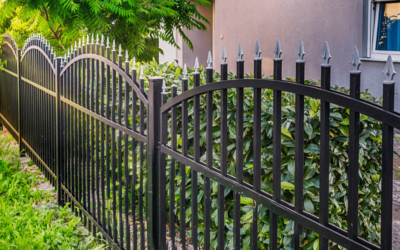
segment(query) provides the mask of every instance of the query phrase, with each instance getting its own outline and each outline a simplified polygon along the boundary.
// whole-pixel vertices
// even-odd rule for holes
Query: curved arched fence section
[[[394,69],[392,59],[389,55],[384,74],[382,106],[362,99],[360,92],[361,75],[358,51],[353,52],[349,94],[333,91],[331,87],[331,71],[329,47],[325,43],[320,86],[306,84],[303,42],[299,46],[295,82],[282,79],[282,60],[279,40],[275,52],[273,78],[262,78],[261,51],[257,40],[254,63],[254,77],[244,76],[243,52],[240,45],[235,76],[229,75],[225,49],[222,56],[220,80],[215,82],[210,53],[203,86],[197,60],[194,74],[188,78],[185,65],[181,87],[171,86],[169,94],[162,77],[150,77],[147,85],[141,73],[138,80],[136,69],[129,66],[128,55],[123,56],[121,51],[93,39],[71,48],[65,58],[57,57],[43,37],[35,34],[28,39],[21,51],[10,36],[4,36],[1,59],[8,61],[5,69],[0,72],[0,121],[20,143],[21,151],[28,154],[57,189],[57,204],[70,206],[94,235],[100,232],[113,249],[266,249],[314,247],[325,250],[331,246],[365,250],[392,249],[393,141],[394,128],[400,129],[400,114],[394,111]],[[372,212],[360,205],[365,203],[359,189],[365,190],[360,184],[366,175],[375,182],[375,192],[382,198],[368,201],[378,207],[375,220],[380,221],[380,234],[370,239],[358,233],[365,222],[359,217]],[[365,173],[361,152],[366,152],[365,136],[372,136],[366,128],[365,118],[380,125],[373,137],[382,153],[373,160],[380,160],[379,169],[372,173]],[[338,205],[330,190],[336,185],[340,187],[346,210],[341,212],[343,221],[339,223],[333,219],[330,208]],[[334,120],[341,115],[330,111],[339,106],[349,117],[342,121],[344,137],[332,133],[332,128],[340,125]],[[341,167],[340,181],[333,183],[332,173]],[[339,140],[345,144],[345,152],[335,152]],[[345,154],[348,160],[341,166],[334,160]],[[313,138],[319,139],[311,147],[307,142]],[[312,106],[313,128],[309,123]],[[290,97],[294,100],[288,105],[284,102]],[[308,157],[313,159],[313,172]],[[291,111],[295,117],[284,116]]]
[[[273,79],[262,79],[261,70],[262,59],[256,54],[254,61],[254,79],[244,79],[244,62],[241,58],[240,51],[236,67],[236,79],[228,81],[227,66],[223,56],[221,67],[221,81],[213,82],[213,70],[210,56],[206,73],[206,84],[200,87],[200,72],[193,73],[193,88],[188,90],[188,78],[182,79],[181,94],[177,96],[177,86],[171,87],[171,95],[163,92],[161,113],[160,186],[169,187],[164,190],[160,189],[159,213],[161,223],[159,231],[160,239],[159,249],[178,249],[176,243],[184,248],[189,242],[195,250],[199,247],[206,249],[261,249],[280,249],[282,242],[288,240],[290,249],[301,249],[306,243],[303,232],[316,232],[319,236],[319,249],[327,250],[332,242],[347,249],[392,249],[392,193],[393,171],[393,128],[400,129],[400,115],[394,111],[394,99],[393,64],[390,57],[385,70],[386,78],[383,84],[383,106],[360,99],[360,78],[358,52],[353,54],[355,69],[350,72],[350,96],[330,89],[331,68],[327,44],[323,55],[324,61],[321,67],[321,87],[305,84],[305,61],[300,58],[296,63],[296,82],[282,80],[282,60],[280,56],[280,46],[278,40]],[[381,226],[380,247],[358,236],[360,224],[358,214],[363,211],[359,204],[359,189],[360,113],[382,123],[382,199],[374,202],[381,203]],[[330,131],[333,121],[329,111],[332,104],[349,110],[349,159],[347,172],[348,178],[348,188],[344,191],[348,198],[347,228],[332,224],[330,210],[330,173],[334,167],[330,158],[330,142],[332,135]],[[319,214],[312,214],[305,211],[305,186],[311,184],[305,178],[305,97],[320,101],[321,106],[318,112],[320,117],[319,148],[319,176],[318,183],[319,193],[314,193],[319,203]],[[283,143],[287,122],[282,123],[283,109],[282,99],[294,94],[295,105],[292,109],[296,117],[289,122],[295,123],[295,135],[292,139],[293,171],[293,184],[288,183],[288,171],[284,172],[282,156],[287,145]],[[295,191],[293,200],[283,199],[283,186]],[[272,185],[267,187],[262,176],[272,170]],[[245,134],[244,120],[251,121],[253,134]],[[244,181],[244,169],[252,168],[251,181]],[[278,235],[278,221],[289,220],[283,233],[281,228]],[[271,145],[267,148],[264,137],[269,133],[273,136]],[[226,156],[234,150],[235,162],[229,164]],[[253,111],[252,117],[244,117],[244,107]],[[252,157],[251,167],[244,165],[244,157]],[[262,158],[272,157],[271,166],[266,166]],[[252,100],[244,100],[244,92],[252,92]],[[268,242],[259,242],[266,233],[270,235]],[[267,101],[273,102],[273,108],[265,110]],[[282,235],[293,229],[293,238]],[[272,120],[263,120],[267,113],[272,113]],[[228,140],[233,138],[237,143],[228,147]],[[228,98],[228,91],[234,92],[235,99]],[[179,203],[171,198],[180,193]],[[176,212],[177,210],[190,211],[190,215]],[[244,145],[250,136],[252,146]],[[263,95],[271,96],[272,100],[263,100]],[[219,195],[215,200],[211,200],[212,193]],[[266,129],[266,123],[272,124],[271,129]],[[188,135],[188,124],[193,125]],[[188,102],[192,103],[192,108],[188,109]],[[228,126],[228,121],[236,127]]]
[[[56,73],[54,55],[50,48],[49,44],[47,44],[42,40],[38,38],[27,41],[21,51],[20,62],[21,71],[20,74],[20,100],[21,109],[20,113],[21,125],[21,138],[20,145],[21,149],[30,156],[48,179],[55,185],[57,180],[56,171],[56,104]]]
[[[75,49],[61,62],[60,75],[60,149],[61,188],[65,191],[65,198],[79,207],[81,212],[85,213],[85,221],[95,234],[97,230],[101,231],[106,238],[121,249],[129,249],[140,246],[144,247],[145,234],[144,201],[144,186],[145,160],[147,144],[146,125],[148,103],[146,94],[144,90],[144,79],[140,78],[137,84],[136,79],[136,69],[129,70],[129,61],[124,61],[120,50],[118,56],[115,49],[101,45],[97,43],[88,43]],[[138,228],[135,221],[139,222]]]
[[[10,132],[15,138],[19,138],[19,131],[18,116],[14,115],[18,113],[19,98],[18,95],[18,55],[19,51],[17,46],[15,42],[12,37],[5,33],[2,46],[1,48],[2,50],[0,57],[3,61],[6,61],[4,68],[0,73],[0,119],[2,124],[5,125]]]

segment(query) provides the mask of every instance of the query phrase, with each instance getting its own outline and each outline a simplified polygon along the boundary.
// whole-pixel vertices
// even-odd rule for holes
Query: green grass
[[[0,250],[7,249],[22,249],[26,250],[35,249],[102,249],[106,246],[98,243],[96,238],[89,234],[88,230],[84,228],[80,220],[69,208],[61,207],[51,210],[44,206],[34,209],[34,206],[48,202],[54,202],[54,198],[51,193],[34,188],[41,178],[37,173],[25,170],[20,167],[18,147],[11,145],[16,142],[10,136],[0,132]]]

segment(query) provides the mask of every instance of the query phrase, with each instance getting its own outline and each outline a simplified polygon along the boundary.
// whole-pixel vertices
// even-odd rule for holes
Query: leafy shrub
[[[360,121],[360,131],[359,214],[359,236],[378,245],[380,244],[380,236],[381,192],[380,188],[381,174],[381,147],[382,139],[380,122],[361,114]],[[348,198],[347,194],[348,184],[349,110],[331,103],[330,108],[330,148],[329,203],[330,223],[347,230]],[[320,101],[316,99],[305,97],[304,138],[305,157],[304,172],[304,210],[318,216],[319,212],[319,185],[320,131]],[[295,95],[291,93],[282,93],[282,148],[281,152],[282,160],[282,199],[292,204],[294,204],[295,108]],[[262,190],[272,194],[272,174],[273,148],[272,139],[273,117],[273,91],[268,89],[262,89],[262,157],[261,176]],[[244,180],[252,184],[253,157],[252,146],[253,124],[253,90],[245,87],[244,92]],[[236,92],[233,88],[228,93],[228,173],[235,176],[236,132]],[[147,64],[143,64],[145,76],[161,76],[166,78],[167,93],[172,84],[177,85],[179,95],[181,91],[182,68],[167,63],[159,65],[154,61]],[[219,156],[220,150],[219,138],[220,134],[220,91],[214,91],[213,96],[213,111],[214,151],[213,166],[219,168],[220,160]],[[252,220],[252,199],[241,197],[241,214],[243,249],[249,249],[250,224]],[[233,250],[233,214],[232,207],[233,195],[231,190],[226,190],[225,194],[226,246]],[[291,249],[291,237],[294,233],[294,223],[279,217],[278,233],[280,249]],[[259,226],[258,243],[260,248],[264,249],[269,240],[269,214],[262,206],[259,210]],[[217,183],[212,184],[212,223],[211,228],[212,248],[217,247]],[[201,160],[205,161],[206,143],[205,134],[206,130],[205,123],[206,98],[204,94],[200,98]],[[198,185],[199,239],[202,243],[204,230],[203,217],[204,206],[203,193],[204,179],[199,175]],[[314,249],[318,244],[318,235],[305,229],[301,236],[304,249]],[[186,189],[187,206],[186,215],[186,226],[190,226],[191,205],[190,201],[191,187],[190,169],[186,168],[187,177]],[[189,154],[193,156],[193,102],[189,101],[189,119],[188,123],[189,145]],[[176,192],[175,201],[179,206],[179,185],[182,175],[177,164]],[[380,104],[382,103],[367,91],[361,94],[363,99]],[[178,148],[182,146],[181,133],[181,121],[178,122]],[[200,70],[201,85],[205,84],[205,70],[202,66]],[[189,89],[193,88],[192,69],[188,69],[189,83]],[[350,90],[336,86],[331,89],[348,94]],[[179,222],[180,207],[178,207],[174,212]],[[319,83],[307,79],[306,84],[319,85]],[[214,73],[214,81],[220,81],[219,73]],[[228,79],[235,79],[235,75],[229,72]],[[178,108],[178,120],[182,109]],[[253,78],[251,73],[245,78]],[[334,248],[340,248],[334,244]]]

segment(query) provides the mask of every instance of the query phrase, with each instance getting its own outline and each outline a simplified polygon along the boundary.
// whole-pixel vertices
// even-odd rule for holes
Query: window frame
[[[400,3],[400,0],[364,0],[364,6],[363,39],[363,57],[368,60],[385,61],[387,60],[388,55],[392,55],[394,61],[400,61],[400,51],[390,51],[376,50],[377,41],[377,37],[380,8],[380,3]]]

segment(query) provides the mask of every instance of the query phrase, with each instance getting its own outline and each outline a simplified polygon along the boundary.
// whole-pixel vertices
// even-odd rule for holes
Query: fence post
[[[60,77],[62,58],[57,58],[55,59],[56,63],[56,82],[55,87],[56,97],[56,101],[55,105],[56,113],[55,129],[56,135],[56,169],[57,187],[56,185],[57,193],[57,204],[60,206],[64,206],[64,202],[61,185],[62,176],[61,175],[62,172],[60,168],[61,168],[60,151],[61,144],[60,143],[60,135],[61,137],[60,130],[60,121],[61,113],[60,92],[61,84]]]
[[[161,127],[160,118],[161,96],[163,78],[159,77],[149,77],[148,109],[147,136],[148,136],[147,157],[147,183],[146,202],[147,210],[146,208],[147,224],[147,241],[149,249],[159,249],[159,229],[158,203],[159,205],[158,196],[158,169],[160,161],[160,137]]]
[[[21,114],[21,84],[22,86],[21,77],[21,51],[19,48],[17,51],[17,65],[18,85],[17,89],[18,101],[18,123],[17,128],[19,135],[18,140],[20,156],[25,156],[25,153],[23,153],[22,141],[22,137]]]

